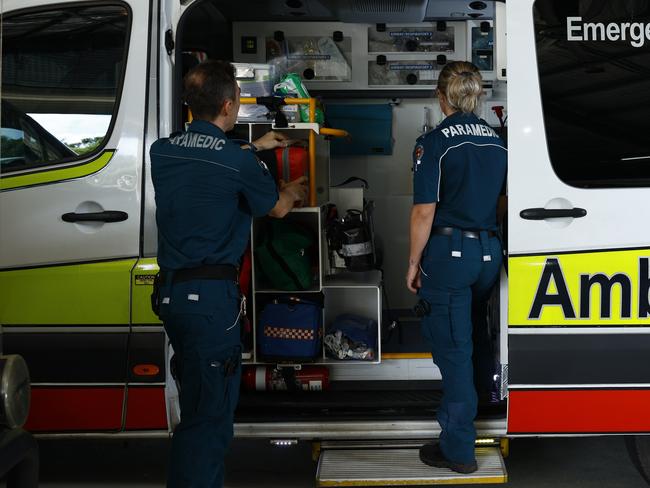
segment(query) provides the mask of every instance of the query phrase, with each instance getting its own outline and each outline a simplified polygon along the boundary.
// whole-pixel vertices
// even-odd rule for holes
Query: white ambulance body
[[[632,458],[648,477],[648,459],[641,457],[650,428],[650,231],[647,227],[650,174],[648,62],[650,55],[650,1],[514,0],[507,2],[456,0],[410,0],[382,2],[345,0],[230,1],[222,0],[108,0],[104,1],[6,0],[2,4],[2,117],[0,155],[0,321],[3,352],[21,354],[30,366],[33,394],[28,429],[41,435],[167,436],[178,420],[177,398],[163,327],[150,310],[151,284],[157,270],[155,211],[148,150],[153,141],[183,128],[187,114],[180,99],[182,75],[194,63],[206,58],[256,64],[269,62],[273,49],[299,41],[315,50],[292,55],[308,89],[330,107],[362,111],[365,105],[382,105],[389,114],[388,144],[379,151],[365,134],[355,142],[368,145],[361,153],[335,152],[334,142],[317,135],[324,196],[298,219],[314,218],[320,228],[320,204],[341,194],[328,187],[356,175],[371,183],[365,196],[375,202],[375,236],[384,249],[384,301],[379,276],[327,278],[327,251],[323,245],[320,288],[326,299],[325,320],[349,309],[369,313],[381,324],[378,360],[349,365],[324,357],[316,363],[329,369],[331,389],[320,392],[243,391],[235,427],[236,436],[312,441],[322,449],[318,486],[351,486],[369,481],[364,471],[375,462],[376,486],[451,482],[420,467],[414,445],[439,434],[434,411],[440,396],[440,375],[419,335],[418,319],[410,312],[415,300],[402,285],[408,249],[407,216],[412,200],[411,152],[416,136],[443,120],[433,93],[438,72],[448,60],[482,62],[486,93],[481,115],[508,139],[507,263],[491,302],[489,324],[494,344],[495,392],[491,401],[481,402],[476,423],[481,446],[476,482],[502,482],[507,479],[498,447],[515,436],[627,434]],[[271,124],[244,123],[237,127],[243,136],[262,134]],[[253,352],[245,361],[245,368],[273,368]],[[404,468],[404,473],[381,467],[387,455]],[[301,137],[312,129],[301,125]]]

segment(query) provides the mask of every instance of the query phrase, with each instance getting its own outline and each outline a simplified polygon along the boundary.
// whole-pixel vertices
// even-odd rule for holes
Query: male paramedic
[[[150,150],[152,173],[157,208],[159,281],[159,313],[176,355],[176,371],[180,386],[181,420],[173,435],[167,486],[171,488],[219,488],[223,486],[225,454],[233,435],[233,414],[238,401],[241,370],[240,318],[245,309],[238,290],[238,265],[247,245],[252,218],[267,215],[280,218],[306,199],[305,177],[282,185],[279,192],[265,164],[255,156],[255,151],[287,146],[291,142],[279,133],[271,132],[250,144],[242,146],[227,139],[226,133],[234,127],[239,109],[239,91],[232,64],[222,61],[207,61],[193,68],[184,78],[184,98],[195,118],[186,131],[155,141]]]
[[[485,336],[487,327],[477,327],[486,320],[472,320],[472,301],[484,304],[498,276],[502,258],[500,241],[497,237],[497,204],[506,176],[507,153],[502,141],[488,125],[474,114],[483,90],[481,77],[477,66],[466,62],[453,62],[446,65],[439,75],[437,91],[441,110],[447,116],[437,128],[418,138],[414,152],[414,200],[410,223],[410,256],[406,282],[408,288],[420,296],[420,309],[426,311],[422,321],[422,332],[431,344],[433,360],[442,373],[443,397],[436,415],[441,428],[439,443],[433,442],[420,448],[420,460],[429,465],[468,474],[477,470],[474,449],[476,434],[473,423],[477,409],[477,393],[475,389],[473,363],[473,334],[481,342],[490,342]]]

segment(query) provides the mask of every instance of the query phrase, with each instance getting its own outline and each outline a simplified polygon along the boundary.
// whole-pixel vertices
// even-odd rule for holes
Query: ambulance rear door
[[[0,133],[0,312],[5,352],[22,354],[28,362],[33,388],[28,429],[35,431],[113,431],[122,429],[130,323],[131,272],[140,254],[141,198],[150,1],[112,0],[93,2],[30,0],[5,0],[2,4],[2,118]]]
[[[650,3],[644,1],[608,0],[518,0],[507,3],[509,143],[509,315],[509,434],[617,433],[650,431],[650,360],[650,302],[650,141]]]

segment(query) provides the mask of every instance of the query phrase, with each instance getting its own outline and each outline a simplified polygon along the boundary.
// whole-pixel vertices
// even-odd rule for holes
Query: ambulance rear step
[[[455,484],[495,484],[507,482],[507,473],[499,446],[476,447],[476,456],[479,470],[471,474],[460,474],[447,469],[433,468],[422,463],[419,458],[418,448],[422,444],[411,441],[401,443],[392,441],[388,442],[324,442],[320,445],[321,450],[316,479],[316,487],[374,487],[419,486]]]

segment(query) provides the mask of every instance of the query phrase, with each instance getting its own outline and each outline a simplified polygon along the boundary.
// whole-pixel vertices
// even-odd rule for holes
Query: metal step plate
[[[419,486],[453,484],[476,484],[507,483],[507,474],[499,448],[495,447],[482,447],[476,449],[476,456],[479,469],[474,473],[467,475],[454,472],[448,469],[433,468],[420,462],[418,449],[410,448],[382,449],[365,449],[349,450],[343,449],[325,450],[321,453],[316,480],[316,487],[360,487]]]

